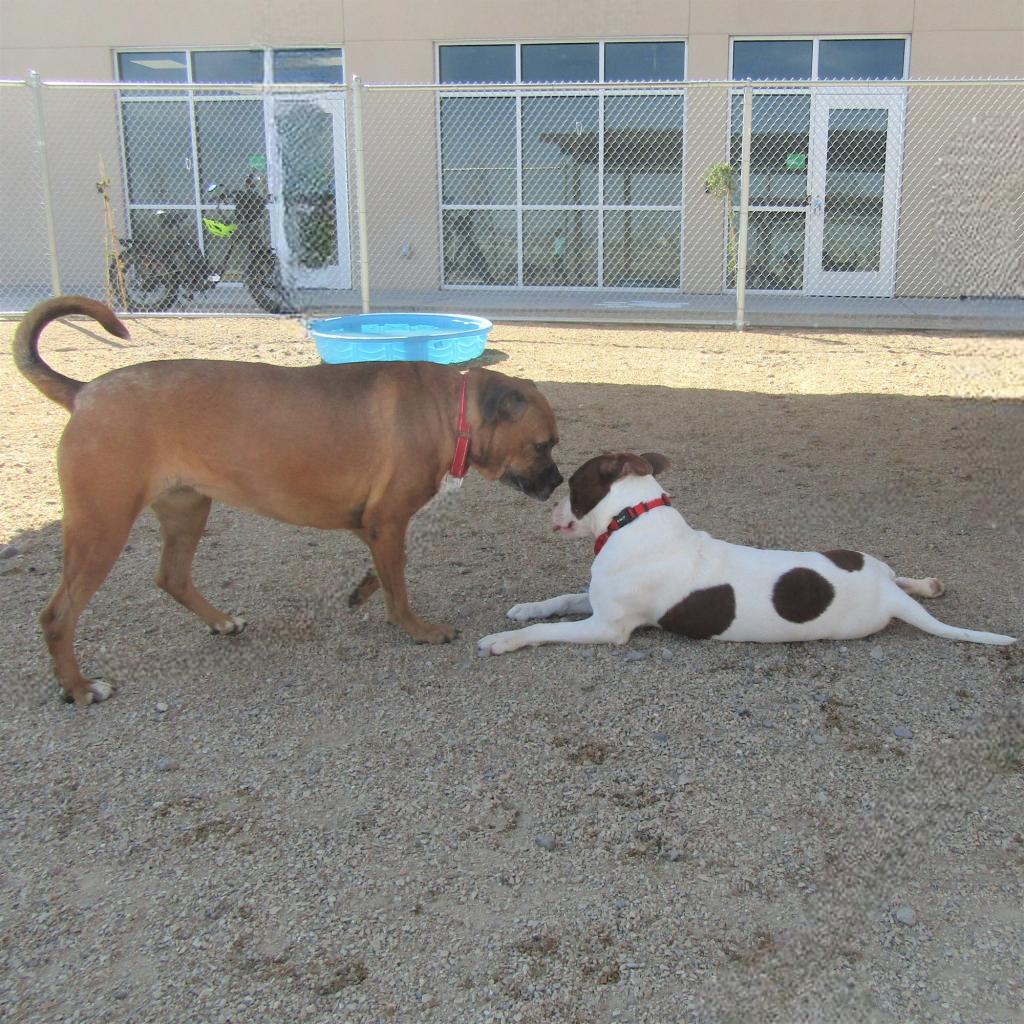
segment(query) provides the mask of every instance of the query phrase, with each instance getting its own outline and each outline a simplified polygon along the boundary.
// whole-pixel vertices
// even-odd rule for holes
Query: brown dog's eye
[[[540,454],[544,454],[548,452],[551,448],[553,446],[553,442],[546,442],[542,443],[538,443],[534,445],[536,451]]]

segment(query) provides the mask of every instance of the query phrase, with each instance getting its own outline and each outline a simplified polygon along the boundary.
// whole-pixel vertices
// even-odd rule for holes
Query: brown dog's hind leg
[[[409,519],[368,525],[361,534],[370,548],[376,569],[386,600],[388,621],[401,627],[418,642],[437,644],[451,641],[456,635],[455,627],[445,624],[433,624],[420,619],[412,610],[409,604],[405,575],[406,560],[405,541]]]
[[[213,634],[238,634],[245,628],[245,619],[223,612],[210,603],[196,587],[192,578],[192,563],[206,524],[212,501],[191,488],[179,488],[163,495],[151,504],[160,523],[163,542],[160,564],[155,577],[157,584],[182,605],[202,619]]]
[[[370,569],[352,591],[348,600],[348,606],[353,609],[361,606],[380,589],[381,584],[379,578],[374,570]]]
[[[40,622],[52,660],[54,671],[68,700],[81,706],[106,699],[113,692],[110,683],[90,680],[82,674],[74,649],[74,636],[79,617],[91,598],[102,584],[121,552],[130,532],[137,510],[104,507],[102,517],[93,509],[75,508],[66,491],[64,527],[64,568],[61,583],[40,616]]]

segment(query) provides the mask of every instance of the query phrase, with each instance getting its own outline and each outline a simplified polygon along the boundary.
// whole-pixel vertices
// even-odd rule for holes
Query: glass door
[[[314,95],[275,97],[272,101],[272,130],[268,132],[271,155],[268,177],[272,239],[284,265],[289,268],[289,284],[301,288],[346,289],[351,288],[344,97],[339,92]]]
[[[835,93],[831,91],[813,95],[806,263],[807,271],[805,289],[808,294],[847,296],[888,297],[893,295],[900,158],[902,145],[904,98],[900,93]]]

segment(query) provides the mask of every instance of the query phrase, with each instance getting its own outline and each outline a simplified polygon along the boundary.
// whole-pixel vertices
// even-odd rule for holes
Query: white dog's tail
[[[893,616],[927,633],[950,639],[993,645],[1007,645],[1017,642],[1014,637],[987,632],[977,631],[948,625],[935,618],[919,603],[894,585],[895,591]]]

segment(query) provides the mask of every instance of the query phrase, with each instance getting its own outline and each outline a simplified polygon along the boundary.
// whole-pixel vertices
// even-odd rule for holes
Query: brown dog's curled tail
[[[39,338],[44,328],[55,319],[74,314],[86,315],[100,323],[107,332],[122,339],[128,339],[130,335],[126,327],[106,305],[83,296],[62,296],[39,303],[24,316],[15,333],[13,344],[14,361],[21,373],[47,397],[70,410],[77,394],[85,383],[65,376],[55,371],[41,359],[38,353]]]

